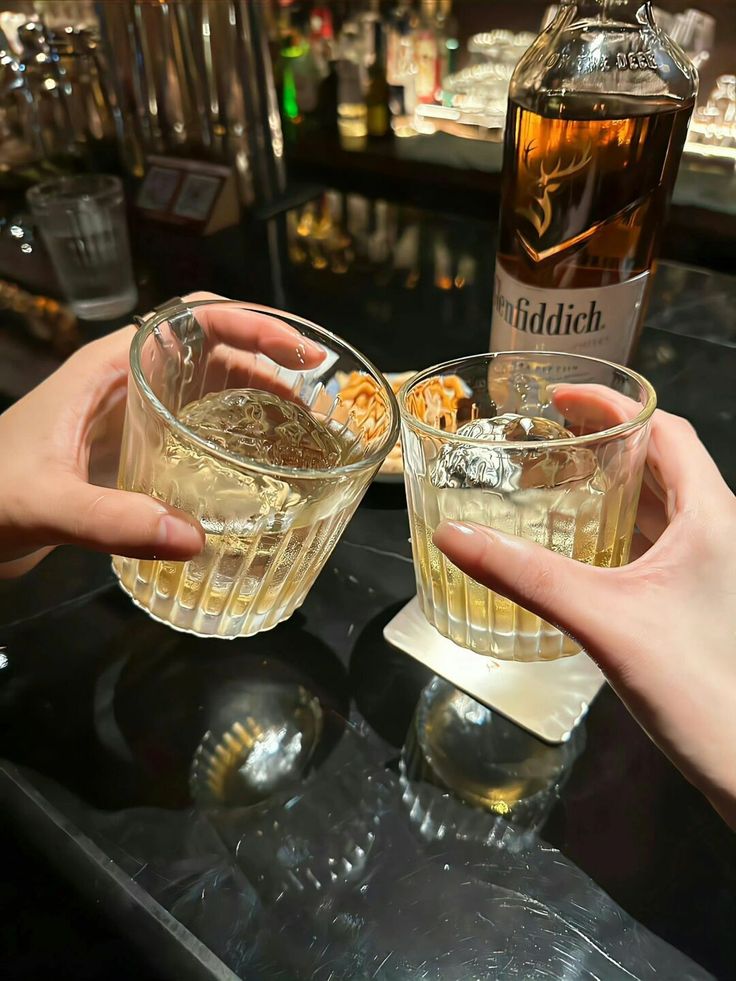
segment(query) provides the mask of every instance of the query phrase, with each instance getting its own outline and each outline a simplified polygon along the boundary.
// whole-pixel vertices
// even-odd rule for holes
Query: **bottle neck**
[[[558,14],[558,18],[570,19],[571,14],[575,17],[587,17],[597,19],[613,20],[619,23],[644,24],[651,24],[653,18],[651,0],[562,0]]]
[[[382,76],[385,72],[385,62],[384,33],[382,21],[377,21],[374,26],[374,59],[369,70],[371,75]]]

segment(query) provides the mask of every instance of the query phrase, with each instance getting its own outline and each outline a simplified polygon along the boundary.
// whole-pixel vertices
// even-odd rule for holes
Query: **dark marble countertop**
[[[183,637],[149,620],[117,590],[107,558],[60,548],[24,580],[0,584],[0,732],[0,799],[15,828],[152,959],[156,972],[175,978],[318,979],[637,978],[736,977],[736,843],[711,809],[650,743],[609,689],[603,689],[582,726],[577,758],[538,829],[494,829],[494,845],[480,845],[471,835],[450,842],[418,830],[402,789],[398,765],[427,672],[383,641],[382,627],[415,591],[403,487],[374,483],[301,611],[270,633],[225,645]],[[487,347],[495,228],[491,224],[333,192],[274,218],[199,240],[153,227],[137,229],[137,259],[143,304],[201,287],[299,312],[348,338],[386,371],[415,368]],[[736,488],[736,278],[662,263],[635,365],[655,384],[662,407],[691,418],[731,486]],[[302,685],[319,698],[328,719],[326,742],[305,783],[259,807],[194,808],[191,764],[204,732],[221,724],[258,677]],[[0,327],[0,398],[13,399],[54,362],[35,359],[19,325]],[[329,204],[335,231],[329,249],[314,224]],[[453,820],[465,820],[468,808],[444,799]],[[3,368],[3,350],[15,351],[12,371]],[[291,870],[301,887],[287,889],[284,870]],[[88,324],[87,337],[105,327]]]

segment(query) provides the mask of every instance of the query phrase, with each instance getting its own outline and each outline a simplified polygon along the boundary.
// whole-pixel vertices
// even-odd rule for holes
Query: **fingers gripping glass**
[[[580,652],[579,646],[554,626],[466,576],[433,545],[432,535],[443,519],[470,521],[530,540],[579,561],[605,567],[623,565],[628,559],[645,461],[650,419],[657,401],[649,383],[632,371],[597,359],[560,354],[522,353],[475,356],[433,367],[412,379],[399,393],[406,484],[419,601],[428,620],[444,635],[465,648],[506,660],[549,660]]]
[[[207,536],[203,553],[187,563],[115,557],[113,566],[125,590],[154,617],[186,632],[228,638],[249,635],[275,626],[300,606],[381,462],[397,439],[398,413],[393,393],[376,368],[352,347],[324,329],[296,317],[226,299],[171,303],[140,324],[131,347],[129,391],[118,486],[147,494],[185,511],[200,522]],[[344,407],[338,394],[337,373],[360,371],[375,391],[370,413]]]

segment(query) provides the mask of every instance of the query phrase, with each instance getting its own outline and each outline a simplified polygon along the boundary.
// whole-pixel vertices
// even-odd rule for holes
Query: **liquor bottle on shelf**
[[[439,44],[439,78],[440,84],[443,79],[457,70],[459,51],[458,28],[457,21],[452,11],[452,0],[439,0],[435,19]]]
[[[289,24],[282,37],[282,108],[284,117],[292,123],[300,123],[305,115],[309,115],[317,109],[318,99],[318,90],[322,75],[310,43],[309,34],[309,16],[303,9],[292,9]]]
[[[302,122],[302,109],[299,103],[294,67],[297,62],[305,56],[306,48],[297,35],[289,33],[282,38],[281,57],[281,84],[282,88],[281,107],[284,120],[295,124]]]
[[[311,49],[322,78],[327,74],[329,63],[335,59],[335,39],[332,12],[328,5],[318,3],[309,11],[309,40]]]
[[[399,0],[388,18],[386,45],[386,73],[390,91],[390,108],[393,117],[404,117],[412,112],[414,108],[413,94],[416,69],[414,64],[413,33],[416,25],[414,12],[408,0]]]
[[[390,85],[400,84],[403,73],[403,64],[407,59],[401,55],[402,39],[409,31],[409,24],[412,12],[409,0],[398,0],[390,9],[386,17],[386,45],[387,77]]]
[[[337,132],[338,106],[338,89],[339,85],[337,69],[338,65],[336,57],[326,62],[326,71],[319,84],[317,102],[317,110],[316,115],[320,129],[326,132]]]
[[[390,132],[389,88],[386,76],[384,35],[382,23],[378,22],[374,26],[374,56],[373,61],[369,68],[369,79],[366,97],[367,115],[367,128],[369,136],[380,138],[386,137]]]
[[[556,350],[592,355],[623,363],[629,360],[641,329],[654,261],[697,90],[697,73],[682,51],[653,23],[650,4],[641,0],[565,0],[553,21],[522,57],[511,79],[506,133],[499,243],[496,269],[491,338],[491,350]]]
[[[338,94],[337,117],[340,142],[346,150],[364,150],[367,144],[367,117],[366,94],[367,84],[364,36],[359,25],[352,21],[346,21],[343,26],[338,47],[337,76],[338,84]]]
[[[358,12],[355,18],[362,41],[362,46],[365,53],[366,63],[366,69],[373,61],[375,52],[374,47],[376,34],[375,29],[382,21],[380,7],[380,0],[365,0],[362,10]]]
[[[440,73],[441,69],[440,48],[440,40],[438,36],[436,18],[438,0],[422,0],[421,15],[414,37],[414,55],[416,67],[416,102],[427,104],[435,102],[441,84]]]
[[[321,130],[328,132],[337,130],[337,92],[338,88],[337,71],[337,47],[335,35],[332,9],[328,4],[319,2],[310,9],[308,20],[309,42],[318,77],[315,117]]]

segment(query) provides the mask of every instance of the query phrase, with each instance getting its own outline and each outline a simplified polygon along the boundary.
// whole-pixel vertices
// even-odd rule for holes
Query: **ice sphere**
[[[212,393],[186,406],[179,415],[180,421],[191,430],[212,444],[253,461],[277,466],[328,470],[340,463],[341,453],[340,444],[324,424],[313,418],[306,408],[296,403],[288,401],[272,393],[251,389],[234,389],[221,392]]]
[[[535,451],[502,446],[504,442],[548,443],[572,437],[572,432],[550,419],[507,413],[494,417],[475,420],[462,425],[456,435],[490,443],[487,447],[450,443],[444,445],[434,465],[431,477],[433,485],[439,488],[481,488],[506,493],[529,488],[547,488],[590,479],[597,471],[595,454],[585,448],[563,448],[545,447]]]

